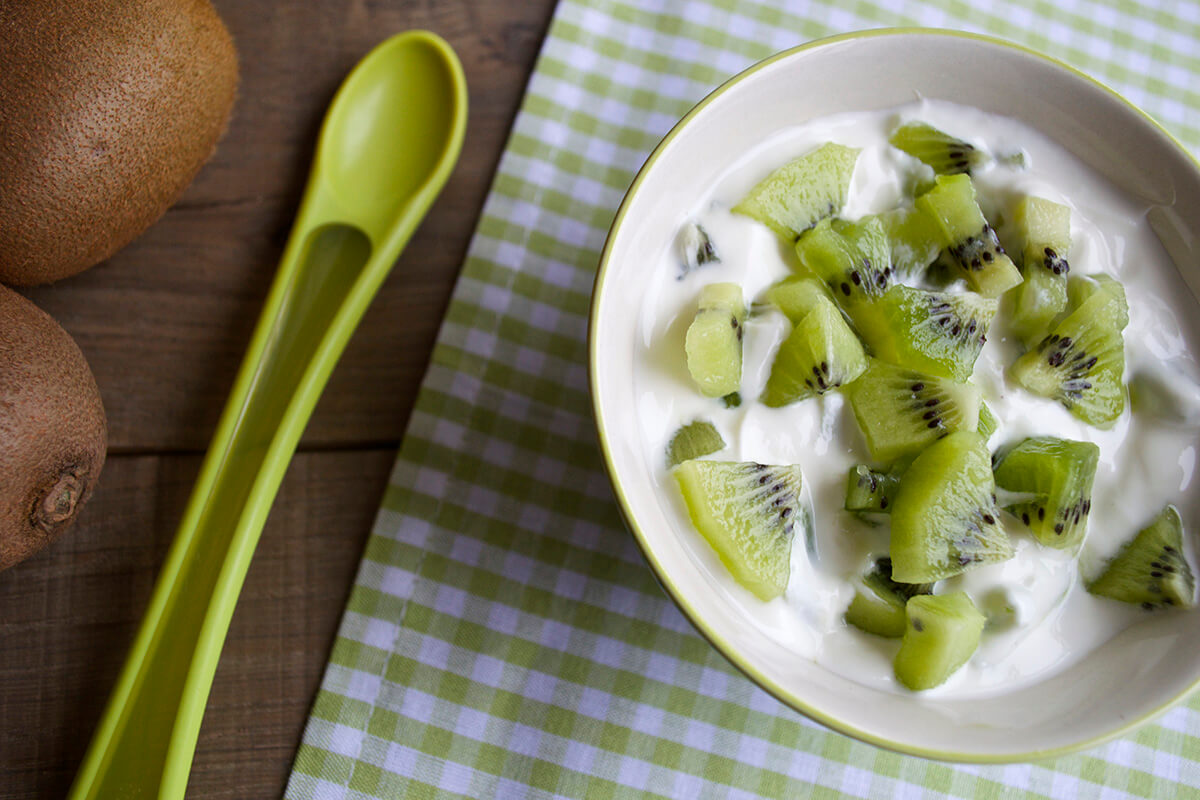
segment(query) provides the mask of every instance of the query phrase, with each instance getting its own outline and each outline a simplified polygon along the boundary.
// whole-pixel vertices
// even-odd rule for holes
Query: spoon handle
[[[306,424],[332,370],[362,314],[448,176],[461,145],[463,120],[449,134],[442,162],[430,166],[429,179],[405,202],[386,235],[374,244],[358,226],[329,221],[332,206],[320,168],[315,169],[274,282],[133,645],[69,795],[70,800],[167,799],[184,797],[201,721],[227,630],[252,556],[271,505]],[[442,44],[461,77],[461,68],[447,45]],[[465,115],[465,96],[458,97]]]

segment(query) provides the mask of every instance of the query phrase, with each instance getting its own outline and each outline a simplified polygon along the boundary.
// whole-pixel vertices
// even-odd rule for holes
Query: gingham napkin
[[[1200,4],[1180,1],[1074,0],[995,2],[980,10],[961,0],[762,3],[709,0],[562,0],[556,12],[462,270],[295,762],[287,798],[624,798],[644,794],[683,798],[757,797],[1200,798],[1200,699],[1178,708],[1126,738],[1055,762],[997,767],[952,766],[886,752],[817,726],[760,691],[697,635],[657,585],[616,511],[597,453],[586,386],[586,313],[599,251],[622,195],[649,152],[680,116],[718,84],[762,57],[820,36],[882,25],[948,26],[1003,36],[1068,61],[1119,90],[1194,149],[1200,142]]]

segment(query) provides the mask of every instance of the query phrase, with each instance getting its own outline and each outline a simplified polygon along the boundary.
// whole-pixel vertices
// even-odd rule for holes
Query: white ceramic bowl
[[[1200,682],[1200,611],[1163,615],[1131,627],[1075,665],[1042,682],[987,699],[935,699],[866,688],[795,654],[748,623],[745,610],[711,585],[730,578],[705,569],[688,553],[689,543],[673,523],[649,473],[635,424],[634,359],[638,306],[645,287],[644,269],[670,244],[686,211],[736,158],[775,133],[828,114],[888,108],[914,99],[914,92],[1012,117],[1048,135],[1127,192],[1160,206],[1150,221],[1194,292],[1200,287],[1200,168],[1186,151],[1151,119],[1115,93],[1065,65],[1003,41],[955,32],[905,29],[871,31],[825,39],[776,55],[730,80],[695,107],[663,140],[635,179],[614,222],[597,275],[590,318],[590,375],[594,408],[606,464],[624,516],[663,586],[703,635],[748,676],[788,705],[841,732],[899,751],[947,760],[998,762],[1040,759],[1096,744],[1145,722],[1183,698]]]

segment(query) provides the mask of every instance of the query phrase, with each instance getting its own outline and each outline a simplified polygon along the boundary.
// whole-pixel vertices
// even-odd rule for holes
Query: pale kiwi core
[[[983,210],[992,221],[1024,194],[1038,195],[1071,207],[1072,274],[1111,274],[1125,285],[1131,310],[1126,339],[1127,377],[1145,371],[1169,371],[1191,387],[1200,375],[1192,355],[1200,346],[1200,329],[1192,300],[1145,221],[1145,210],[1057,144],[1020,122],[947,102],[924,100],[885,111],[839,114],[776,135],[748,154],[733,155],[721,178],[693,206],[680,209],[679,227],[696,221],[707,231],[721,260],[682,275],[682,255],[672,246],[657,254],[639,314],[634,363],[637,430],[665,512],[690,554],[752,624],[790,649],[864,685],[903,693],[891,670],[894,644],[847,626],[841,618],[854,593],[853,579],[887,551],[887,526],[872,527],[842,510],[847,470],[871,459],[848,407],[837,393],[775,409],[757,402],[787,324],[780,313],[760,313],[746,321],[741,407],[727,408],[695,390],[684,367],[683,338],[702,285],[723,280],[741,284],[748,304],[772,283],[792,273],[794,257],[768,228],[729,211],[757,181],[785,162],[831,140],[862,149],[841,216],[852,219],[898,206],[927,168],[887,144],[887,135],[900,120],[920,119],[1007,158],[973,173]],[[1109,430],[1087,426],[1051,400],[1032,396],[1005,379],[1005,368],[1022,352],[1002,313],[990,332],[973,375],[1000,424],[990,446],[1038,434],[1095,442],[1101,448],[1087,538],[1079,557],[1041,547],[1010,518],[1014,559],[948,580],[943,591],[966,590],[985,613],[1006,622],[989,626],[973,659],[931,694],[950,697],[992,695],[1042,680],[1064,669],[1145,616],[1139,609],[1089,595],[1083,588],[1124,541],[1155,517],[1165,503],[1176,503],[1187,527],[1200,524],[1200,498],[1191,497],[1200,429],[1134,414],[1129,407]],[[802,466],[815,521],[813,541],[793,546],[790,583],[783,597],[764,604],[721,575],[722,565],[690,523],[667,467],[664,451],[675,430],[694,419],[711,420],[729,446],[711,458]]]

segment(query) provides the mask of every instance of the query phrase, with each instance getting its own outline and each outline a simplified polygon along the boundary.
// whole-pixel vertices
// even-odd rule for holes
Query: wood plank
[[[201,450],[207,445],[260,309],[299,200],[320,121],[338,83],[361,56],[389,34],[421,26],[439,32],[457,49],[467,74],[471,108],[466,142],[457,170],[364,319],[338,367],[306,433],[304,444],[329,447],[346,443],[395,443],[402,433],[442,315],[553,6],[553,0],[499,4],[476,0],[448,0],[436,3],[304,2],[215,0],[241,53],[241,87],[231,126],[218,151],[176,207],[132,245],[89,273],[27,293],[75,335],[93,368],[107,407],[113,451]]]
[[[85,510],[80,527],[49,550],[0,575],[0,798],[27,799],[64,796],[134,635],[201,461],[197,456],[168,455],[113,457],[104,474],[104,486]],[[392,450],[301,454],[290,467],[253,560],[222,656],[199,741],[188,797],[221,798],[278,798],[281,793],[393,458]]]

